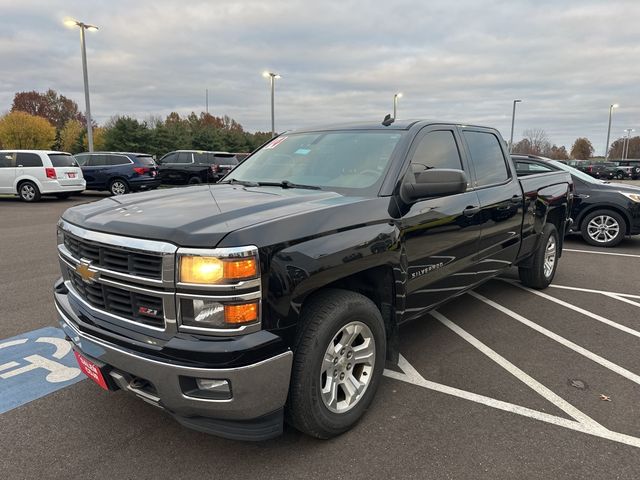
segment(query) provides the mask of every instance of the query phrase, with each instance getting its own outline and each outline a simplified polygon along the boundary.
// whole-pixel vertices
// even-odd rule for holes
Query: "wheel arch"
[[[629,217],[627,212],[622,208],[615,205],[607,204],[595,204],[582,211],[579,216],[576,220],[576,225],[574,230],[579,231],[581,230],[584,219],[591,213],[598,210],[609,210],[613,211],[617,213],[624,219],[625,223],[625,235],[629,234],[631,226],[631,221]]]

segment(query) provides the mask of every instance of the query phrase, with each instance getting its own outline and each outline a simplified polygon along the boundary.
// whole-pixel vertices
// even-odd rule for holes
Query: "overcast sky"
[[[0,113],[9,109],[15,91],[54,89],[78,102],[84,111],[79,33],[62,25],[66,15],[100,26],[100,31],[86,34],[93,116],[99,124],[118,113],[144,119],[150,116],[204,111],[205,89],[209,89],[209,112],[215,115],[230,115],[250,131],[270,129],[268,80],[260,75],[265,68],[283,75],[276,83],[276,129],[280,131],[302,126],[360,119],[380,120],[392,110],[393,92],[403,92],[398,117],[442,119],[493,126],[509,137],[512,99],[521,99],[516,116],[515,140],[528,128],[544,128],[553,143],[569,147],[577,136],[588,136],[599,155],[604,152],[609,104],[621,104],[613,116],[612,139],[619,137],[628,126],[640,130],[640,1],[498,0],[324,1],[298,0],[135,0],[0,0],[0,55],[3,67],[0,74]]]

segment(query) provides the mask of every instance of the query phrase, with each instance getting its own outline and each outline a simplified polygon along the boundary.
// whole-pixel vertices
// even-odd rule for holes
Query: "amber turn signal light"
[[[239,324],[257,321],[258,317],[258,305],[257,301],[252,303],[231,305],[224,305],[224,311],[225,323],[230,324]]]

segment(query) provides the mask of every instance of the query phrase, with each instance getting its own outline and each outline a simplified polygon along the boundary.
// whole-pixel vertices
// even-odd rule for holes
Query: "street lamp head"
[[[403,97],[403,93],[399,92],[395,94],[394,97],[398,98],[402,98]]]
[[[91,31],[97,31],[99,28],[97,26],[88,24],[85,24],[84,27],[86,30]]]
[[[514,103],[520,103],[523,101],[520,99],[516,99],[515,98]]]
[[[619,108],[619,104],[615,103],[616,104],[611,104],[610,108],[615,109],[615,108]]]
[[[79,25],[79,22],[72,18],[68,17],[63,20],[64,25],[70,28],[72,28]]]
[[[75,19],[68,17],[63,20],[64,25],[70,28],[76,27],[76,26],[89,31],[97,31],[98,27],[94,25],[90,24],[86,24]]]
[[[278,74],[272,72],[266,71],[265,70],[262,74],[263,77],[267,78],[271,77],[275,79],[278,79],[282,77]]]

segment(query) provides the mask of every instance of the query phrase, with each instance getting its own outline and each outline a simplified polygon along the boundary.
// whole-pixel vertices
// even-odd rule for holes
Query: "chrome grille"
[[[162,255],[155,255],[114,247],[83,239],[73,235],[68,232],[64,232],[64,244],[67,249],[75,258],[89,260],[93,265],[117,272],[158,280],[162,279]]]
[[[98,309],[142,324],[160,328],[164,326],[164,320],[163,301],[161,297],[143,294],[100,283],[91,283],[83,281],[73,268],[67,268],[71,284],[80,297],[92,306]]]

